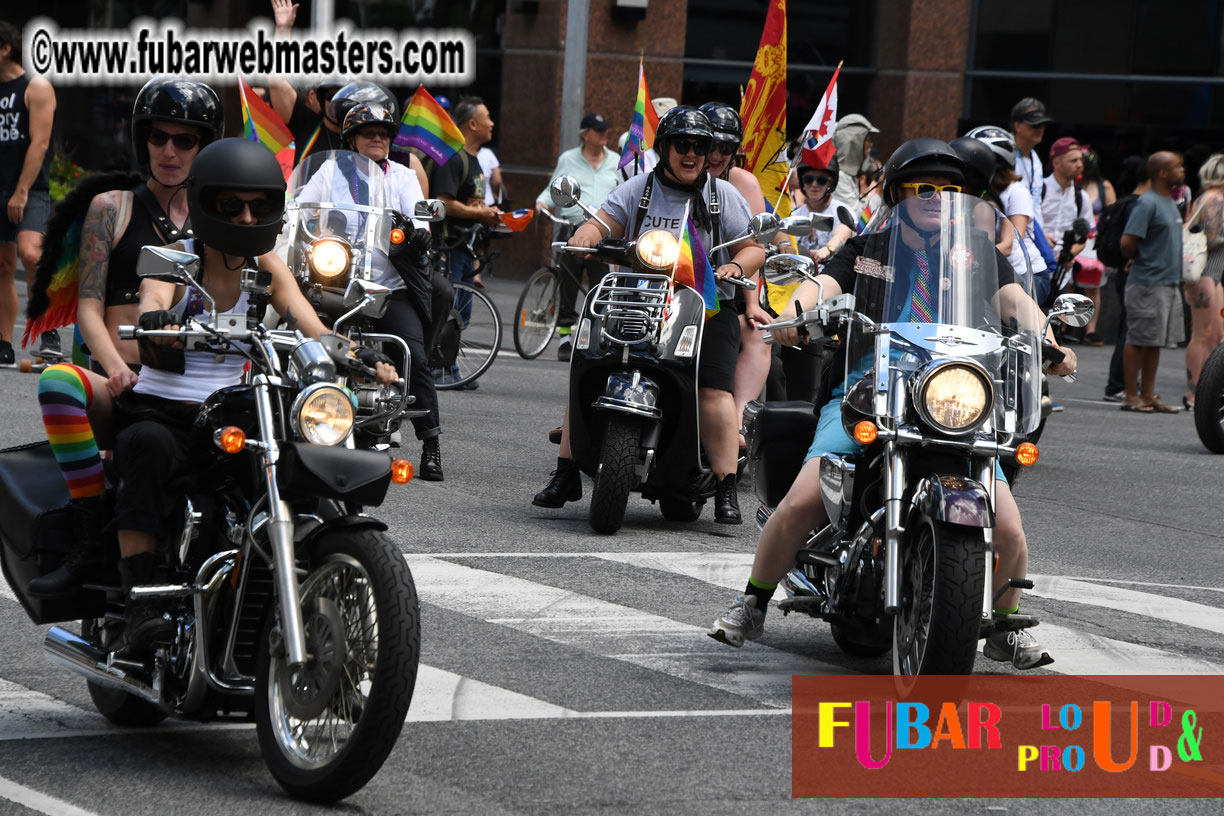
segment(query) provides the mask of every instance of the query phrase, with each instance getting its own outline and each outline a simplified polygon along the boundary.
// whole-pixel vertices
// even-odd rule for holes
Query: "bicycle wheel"
[[[522,291],[516,308],[513,335],[515,348],[523,359],[533,359],[541,354],[548,346],[556,330],[559,316],[557,304],[559,277],[551,267],[541,267],[529,278]]]
[[[452,364],[436,373],[435,384],[438,391],[462,388],[475,381],[491,366],[498,353],[502,338],[502,322],[496,307],[487,295],[467,283],[453,282],[455,297],[455,307],[462,317],[462,327],[456,355]]]

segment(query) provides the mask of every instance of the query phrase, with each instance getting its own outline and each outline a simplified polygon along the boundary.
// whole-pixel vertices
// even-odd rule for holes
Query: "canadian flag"
[[[805,135],[802,146],[802,164],[817,169],[825,169],[835,154],[833,138],[836,127],[837,89],[836,85],[841,66],[840,62],[815,112],[805,129]]]

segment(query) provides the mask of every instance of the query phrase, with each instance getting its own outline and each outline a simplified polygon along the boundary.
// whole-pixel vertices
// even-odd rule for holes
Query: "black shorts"
[[[701,344],[698,383],[699,387],[710,388],[733,393],[736,363],[740,347],[740,328],[737,311],[732,301],[720,301],[720,311],[705,322]]]

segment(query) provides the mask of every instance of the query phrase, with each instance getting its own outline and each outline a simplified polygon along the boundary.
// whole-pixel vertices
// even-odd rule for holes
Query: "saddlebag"
[[[747,451],[756,494],[759,500],[771,508],[776,508],[799,473],[818,425],[818,416],[812,403],[804,401],[767,402],[758,408],[751,403],[746,409]]]
[[[70,598],[49,600],[30,597],[25,590],[30,581],[57,568],[73,543],[74,533],[69,506],[70,496],[61,470],[53,455],[49,442],[43,441],[0,451],[0,561],[5,579],[31,619],[38,624],[69,621],[104,615],[106,607],[105,594],[100,592],[81,592]]]
[[[376,506],[382,503],[390,484],[392,460],[386,453],[315,445],[304,443],[282,443],[280,460],[278,466],[278,481],[287,498],[311,496],[345,501],[367,506]]]

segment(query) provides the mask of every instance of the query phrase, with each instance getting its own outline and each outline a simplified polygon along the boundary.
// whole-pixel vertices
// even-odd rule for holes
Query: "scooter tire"
[[[623,524],[629,494],[634,486],[640,436],[640,431],[636,423],[625,417],[613,416],[608,421],[601,450],[600,463],[592,493],[589,517],[589,524],[595,532],[602,534],[615,534]]]

